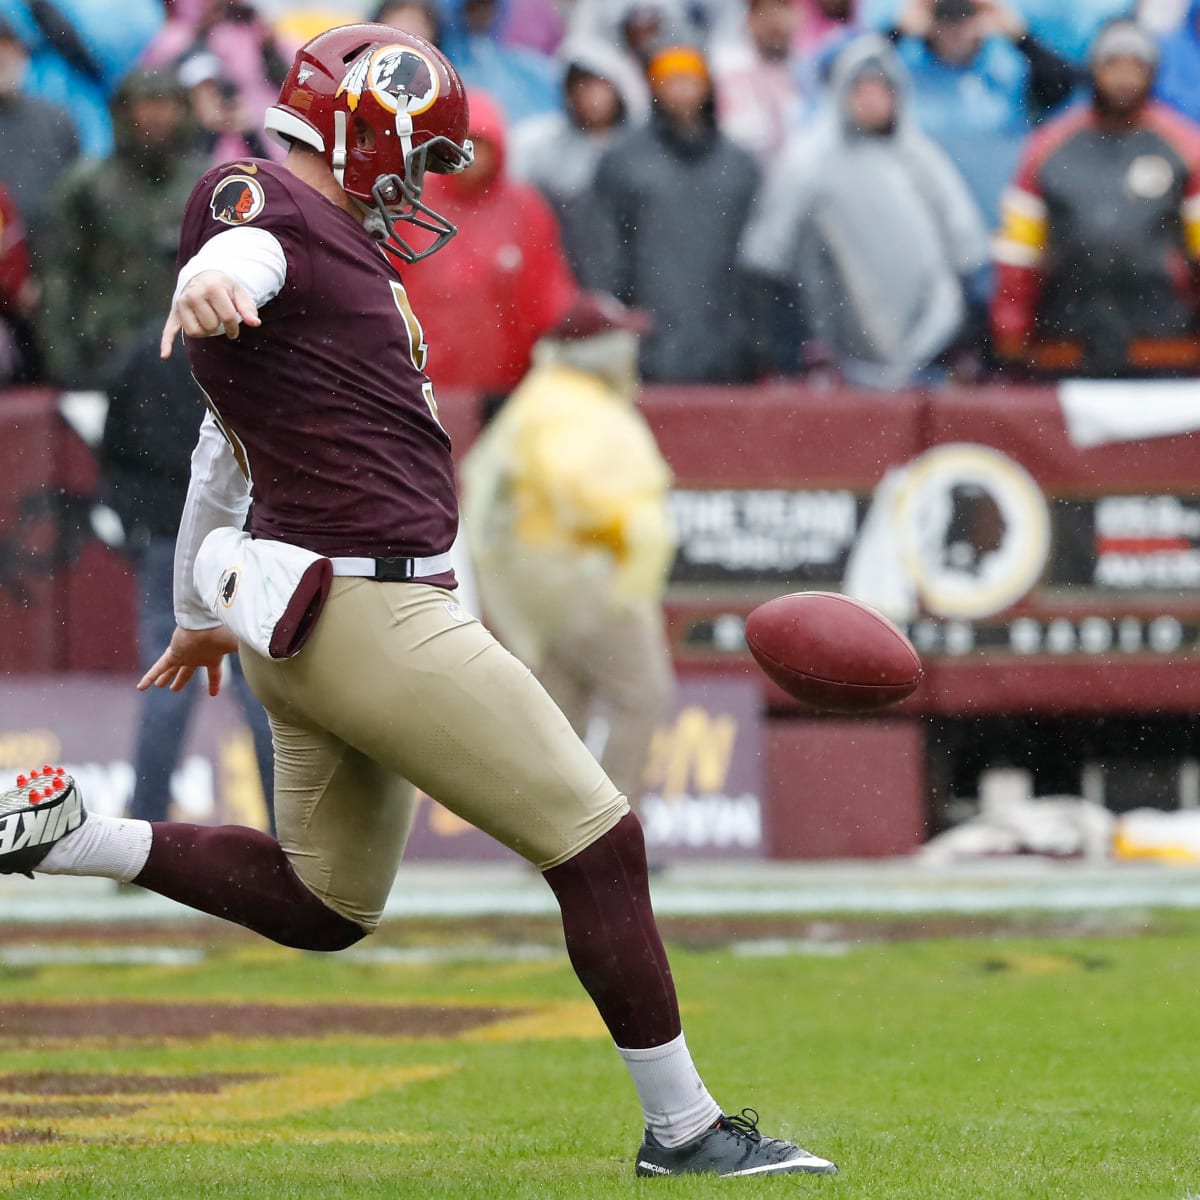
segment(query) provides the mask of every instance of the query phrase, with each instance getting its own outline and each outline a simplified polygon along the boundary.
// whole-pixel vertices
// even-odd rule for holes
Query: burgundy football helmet
[[[469,166],[474,155],[468,133],[469,112],[465,89],[456,71],[439,50],[421,38],[384,25],[363,23],[333,28],[302,46],[281,88],[279,102],[265,112],[265,129],[285,141],[297,141],[321,153],[346,193],[377,211],[397,253],[407,262],[416,262],[440,249],[458,231],[451,222],[425,205],[421,200],[425,171],[453,175]],[[405,221],[435,235],[431,246],[417,251],[398,234],[395,222]]]

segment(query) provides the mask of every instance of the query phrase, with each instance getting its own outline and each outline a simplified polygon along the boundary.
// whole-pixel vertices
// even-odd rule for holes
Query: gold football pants
[[[246,677],[270,716],[275,746],[275,817],[279,840],[302,881],[331,909],[370,930],[377,925],[400,862],[413,816],[416,787],[544,870],[567,860],[615,826],[629,806],[529,670],[503,648],[481,624],[458,606],[452,592],[427,585],[338,577],[310,640],[292,660],[267,660],[242,646],[241,657]]]

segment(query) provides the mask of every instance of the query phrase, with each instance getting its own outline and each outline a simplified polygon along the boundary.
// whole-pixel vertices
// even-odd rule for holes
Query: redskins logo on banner
[[[1037,582],[1048,561],[1051,531],[1048,504],[1038,484],[1021,465],[990,446],[953,442],[933,448],[905,466],[889,472],[880,483],[847,564],[843,590],[883,610],[892,620],[911,621],[922,611],[943,619],[976,620],[998,613],[1019,601]]]

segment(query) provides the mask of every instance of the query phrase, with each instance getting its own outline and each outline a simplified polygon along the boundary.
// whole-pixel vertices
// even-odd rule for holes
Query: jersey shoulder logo
[[[255,219],[265,208],[265,195],[261,184],[248,174],[239,173],[222,178],[215,186],[210,204],[214,220],[232,226],[243,225]]]

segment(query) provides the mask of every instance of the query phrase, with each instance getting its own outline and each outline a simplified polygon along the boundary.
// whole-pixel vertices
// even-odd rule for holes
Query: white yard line
[[[952,867],[930,867],[903,860],[866,863],[712,863],[672,866],[652,881],[655,907],[660,916],[685,916],[843,913],[847,914],[994,913],[1009,911],[1093,912],[1135,908],[1200,909],[1200,869],[1134,864],[1114,866],[1025,859]],[[415,865],[403,867],[385,911],[388,918],[552,915],[558,912],[550,890],[524,866]],[[55,923],[186,921],[199,915],[156,895],[135,890],[118,893],[109,881],[40,877],[34,881],[6,876],[0,883],[0,947],[5,926]]]

